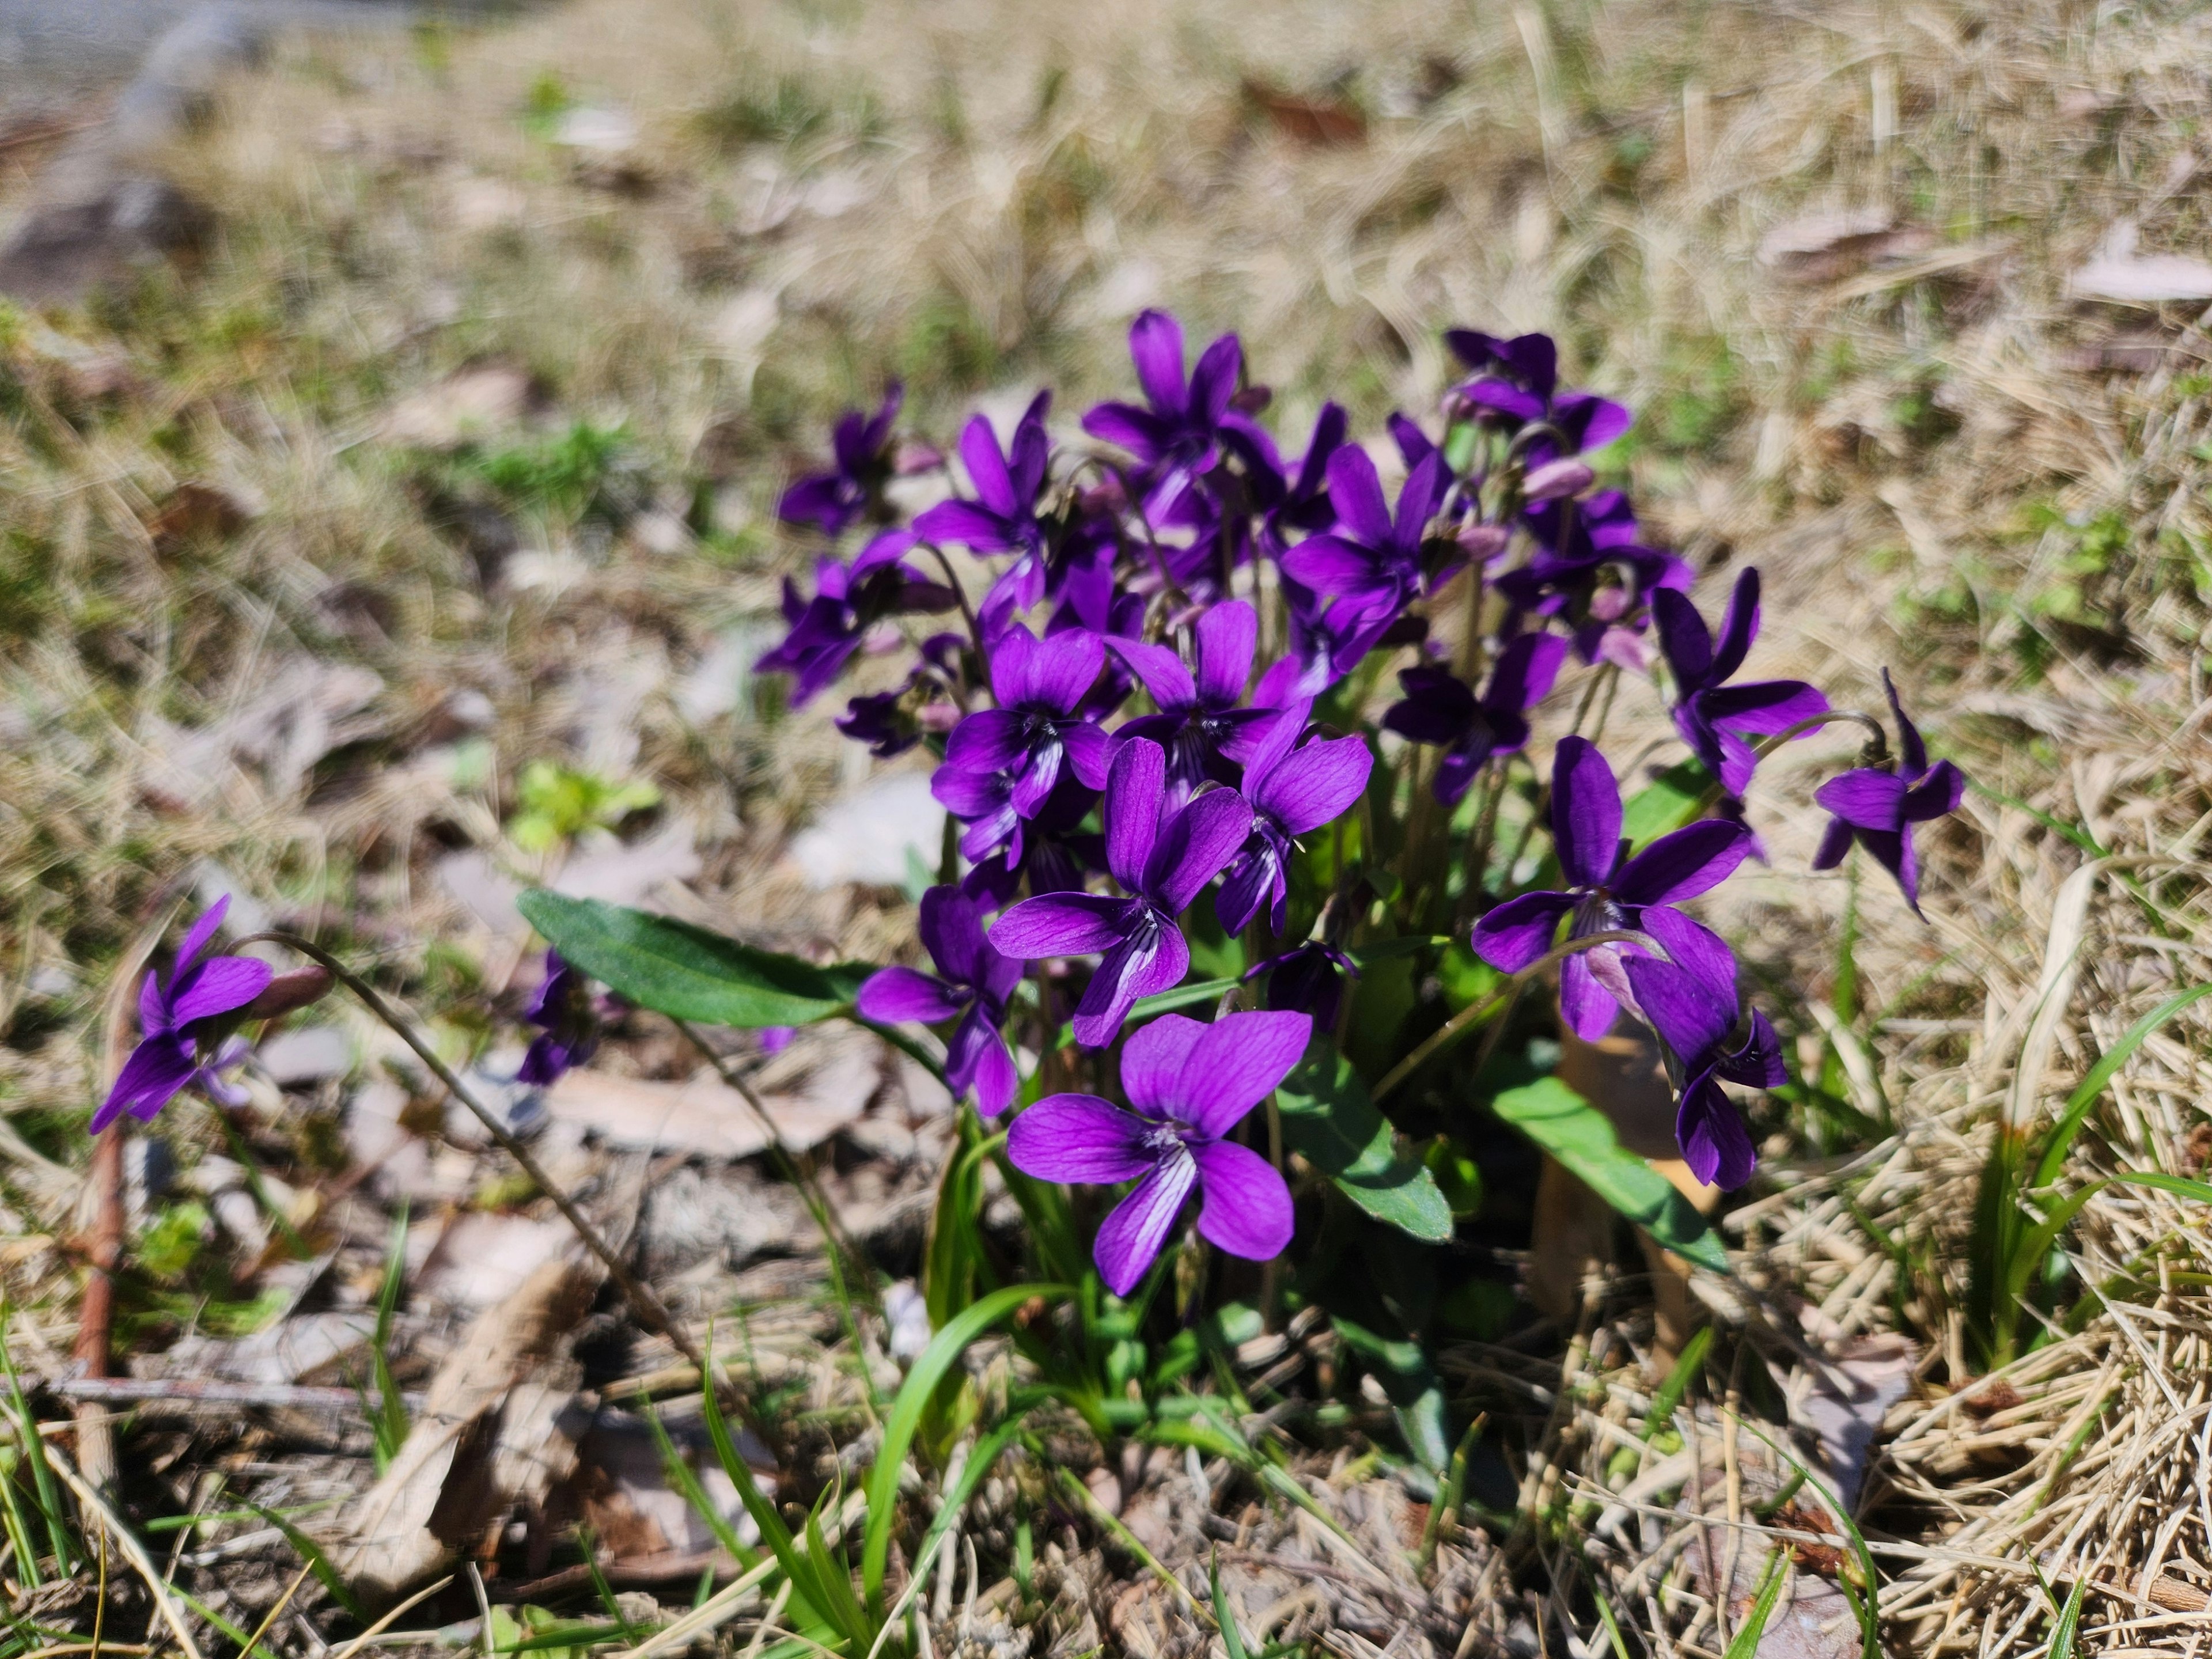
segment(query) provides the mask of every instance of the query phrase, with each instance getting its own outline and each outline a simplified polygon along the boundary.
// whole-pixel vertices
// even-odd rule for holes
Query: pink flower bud
[[[1523,483],[1523,499],[1530,504],[1576,495],[1590,486],[1595,477],[1590,466],[1576,458],[1560,458],[1547,463],[1528,472]]]

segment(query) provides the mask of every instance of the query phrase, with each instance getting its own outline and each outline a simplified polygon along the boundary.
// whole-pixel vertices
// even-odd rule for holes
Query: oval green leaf
[[[1326,1036],[1316,1036],[1301,1061],[1277,1089],[1277,1103],[1285,1144],[1332,1178],[1341,1191],[1369,1214],[1427,1243],[1450,1239],[1454,1224],[1450,1206],[1422,1158],[1398,1151],[1392,1126],[1375,1107],[1358,1072]]]

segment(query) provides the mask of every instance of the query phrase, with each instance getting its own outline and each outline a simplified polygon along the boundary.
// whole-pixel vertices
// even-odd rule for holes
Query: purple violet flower
[[[924,539],[963,544],[981,553],[1012,552],[1018,556],[988,591],[978,612],[987,635],[995,635],[1008,618],[1036,605],[1045,593],[1047,538],[1034,509],[1048,479],[1051,445],[1043,423],[1050,392],[1042,392],[1028,405],[1004,454],[988,417],[979,414],[969,420],[960,439],[959,452],[978,499],[945,501],[922,513],[914,522],[915,533]]]
[[[1566,653],[1568,641],[1556,635],[1523,634],[1512,640],[1499,653],[1488,684],[1479,699],[1468,686],[1441,667],[1419,666],[1401,671],[1399,678],[1407,698],[1385,712],[1382,725],[1413,740],[1446,747],[1433,783],[1436,799],[1449,806],[1462,799],[1479,770],[1494,755],[1517,752],[1529,739],[1528,711],[1548,695]]]
[[[1738,1110],[1718,1085],[1723,1080],[1767,1090],[1788,1080],[1778,1035],[1764,1014],[1753,1010],[1745,1036],[1733,1048],[1723,1046],[1740,1024],[1736,963],[1727,947],[1716,935],[1678,912],[1656,908],[1646,914],[1644,929],[1667,953],[1667,960],[1647,955],[1628,958],[1623,965],[1644,1017],[1671,1052],[1678,1093],[1677,1140],[1685,1161],[1700,1182],[1732,1189],[1748,1182],[1756,1166],[1755,1150]]]
[[[1331,459],[1346,441],[1349,417],[1341,405],[1329,401],[1319,410],[1311,436],[1294,475],[1280,465],[1272,443],[1260,428],[1249,428],[1266,441],[1260,465],[1250,467],[1255,504],[1264,514],[1260,544],[1278,561],[1289,545],[1287,532],[1316,532],[1328,529],[1335,521],[1335,512],[1328,491],[1327,468]]]
[[[962,635],[944,632],[925,640],[918,648],[919,659],[901,684],[880,693],[856,695],[848,700],[847,712],[833,720],[842,734],[864,744],[878,758],[890,758],[906,751],[920,740],[927,716],[921,712],[942,686],[958,681],[957,659],[966,642]],[[944,705],[939,712],[951,714],[950,705]]]
[[[1451,481],[1440,455],[1431,454],[1412,470],[1400,492],[1395,518],[1387,504],[1375,465],[1364,449],[1350,443],[1337,449],[1328,464],[1328,493],[1337,516],[1340,529],[1309,538],[1283,556],[1282,568],[1294,580],[1321,593],[1336,596],[1339,605],[1364,617],[1394,615],[1423,587],[1422,547],[1424,533]]]
[[[890,434],[902,402],[902,386],[894,380],[887,386],[881,406],[872,418],[856,410],[846,411],[835,424],[832,440],[834,464],[830,471],[801,477],[787,489],[779,501],[778,516],[789,524],[813,524],[834,538],[866,512],[891,471]]]
[[[1618,787],[1607,760],[1589,740],[1572,735],[1561,740],[1556,753],[1550,809],[1554,848],[1566,890],[1525,892],[1495,907],[1475,923],[1471,941],[1477,954],[1502,972],[1518,973],[1548,953],[1559,919],[1571,915],[1570,939],[1618,930],[1644,930],[1652,912],[1706,892],[1730,874],[1749,851],[1749,836],[1741,825],[1717,818],[1701,820],[1657,839],[1631,859],[1620,835],[1624,816]],[[1588,1042],[1605,1036],[1621,1002],[1634,1003],[1620,961],[1635,948],[1612,943],[1569,956],[1560,963],[1560,1007],[1568,1028]]]
[[[1532,422],[1546,422],[1561,433],[1570,453],[1599,448],[1626,433],[1634,421],[1626,407],[1586,391],[1558,389],[1557,346],[1551,337],[1537,332],[1504,339],[1472,330],[1455,329],[1446,331],[1445,343],[1478,376],[1456,388],[1456,395],[1480,416],[1513,432]],[[1548,460],[1559,453],[1558,446],[1541,441],[1530,447],[1531,461]]]
[[[1310,708],[1301,702],[1287,708],[1251,758],[1242,790],[1252,811],[1252,829],[1243,849],[1228,868],[1215,899],[1216,915],[1225,932],[1238,934],[1265,906],[1273,930],[1279,934],[1285,925],[1287,899],[1287,866],[1294,839],[1333,821],[1353,805],[1366,787],[1374,759],[1364,738],[1355,735],[1299,744]]]
[[[1127,898],[1069,891],[1039,895],[1013,906],[991,927],[991,942],[1007,955],[1025,960],[1103,953],[1072,1020],[1079,1044],[1097,1048],[1112,1042],[1133,1001],[1179,984],[1188,967],[1188,948],[1176,921],[1200,892],[1236,855],[1251,828],[1251,809],[1233,789],[1203,792],[1179,808],[1167,811],[1166,756],[1158,744],[1138,738],[1120,746],[1111,763],[1103,807],[1108,866]]]
[[[875,538],[856,556],[849,568],[831,557],[818,561],[817,593],[811,600],[802,599],[792,580],[785,579],[782,611],[791,629],[784,640],[755,663],[756,672],[787,672],[795,677],[793,706],[802,706],[835,680],[860,647],[869,627],[891,614],[908,612],[943,612],[958,603],[952,591],[902,562],[917,541],[911,531],[890,531]]]
[[[1030,895],[1085,890],[1087,871],[1103,868],[1103,837],[1080,832],[1080,826],[1098,800],[1098,791],[1085,787],[1072,770],[1064,770],[1059,784],[1033,817],[1022,823],[1018,849],[1004,846],[976,862],[961,883],[962,891],[990,910],[1006,907],[1026,879]]]
[[[536,1087],[550,1086],[571,1068],[586,1062],[597,1050],[600,1041],[600,1016],[584,974],[550,948],[545,956],[543,978],[523,1016],[526,1021],[542,1029],[531,1043],[517,1074],[517,1081]]]
[[[1146,509],[1157,520],[1174,510],[1192,479],[1210,464],[1224,424],[1250,425],[1230,407],[1242,372],[1241,345],[1235,333],[1220,336],[1207,347],[1185,380],[1183,332],[1175,317],[1153,308],[1135,318],[1129,334],[1131,354],[1147,406],[1105,402],[1087,411],[1081,422],[1085,433],[1127,450],[1139,459],[1148,485]]]
[[[1863,767],[1850,770],[1822,784],[1814,793],[1815,802],[1832,814],[1812,866],[1823,871],[1838,866],[1855,839],[1897,879],[1910,905],[1919,915],[1917,861],[1913,840],[1913,826],[1955,811],[1963,798],[1967,780],[1953,763],[1941,760],[1930,767],[1921,733],[1902,708],[1887,669],[1882,671],[1883,686],[1898,725],[1902,760],[1897,770]]]
[[[150,1121],[178,1093],[194,1086],[226,1106],[244,1104],[244,1093],[220,1079],[219,1072],[245,1058],[245,1044],[221,1042],[227,1020],[258,998],[275,975],[269,964],[252,958],[204,955],[228,911],[228,894],[191,927],[166,981],[149,969],[141,984],[138,1002],[143,1036],[123,1066],[110,1092],[90,1121],[89,1133],[100,1133],[125,1109],[142,1121]]]
[[[1724,684],[1741,665],[1759,632],[1759,579],[1756,568],[1746,568],[1741,574],[1724,612],[1717,642],[1691,601],[1680,592],[1663,589],[1653,595],[1652,606],[1661,644],[1676,684],[1675,726],[1685,741],[1729,796],[1740,798],[1751,781],[1759,757],[1746,738],[1776,734],[1828,710],[1828,701],[1818,690],[1802,681],[1782,680],[1729,686]]]
[[[898,964],[883,969],[862,983],[854,1005],[862,1017],[883,1024],[959,1022],[947,1041],[946,1079],[957,1098],[973,1090],[978,1109],[986,1117],[997,1118],[1013,1102],[1019,1083],[1014,1060],[1001,1032],[1011,994],[1021,979],[1024,964],[1000,953],[987,939],[976,904],[956,887],[939,886],[925,891],[920,904],[919,934],[938,971],[934,975]]]
[[[1240,708],[1253,662],[1258,629],[1257,613],[1249,603],[1236,599],[1214,605],[1200,617],[1191,634],[1196,674],[1168,647],[1118,636],[1106,641],[1140,679],[1160,712],[1126,720],[1112,736],[1116,747],[1133,739],[1151,740],[1168,751],[1168,782],[1173,799],[1180,803],[1207,780],[1234,784],[1240,766],[1276,719],[1273,709]]]
[[[1021,817],[1035,817],[1060,779],[1064,763],[1091,789],[1103,787],[1109,739],[1081,710],[1103,665],[1105,652],[1098,638],[1087,631],[1070,630],[1039,641],[1018,622],[1000,636],[993,649],[990,680],[999,708],[971,713],[951,732],[940,771],[1010,774],[1009,803]]]
[[[1132,1036],[1121,1052],[1121,1079],[1128,1109],[1086,1094],[1058,1094],[1040,1100],[1016,1118],[1007,1131],[1006,1156],[1023,1172],[1041,1180],[1102,1184],[1139,1182],[1100,1227],[1093,1253],[1104,1283],[1117,1297],[1129,1294],[1157,1259],[1194,1186],[1201,1192],[1199,1234],[1227,1254],[1261,1261],[1278,1256],[1291,1239],[1294,1218],[1291,1195],[1282,1176],[1263,1156],[1225,1137],[1269,1095],[1303,1056],[1313,1028],[1309,1015],[1279,1012],[1245,1012],[1227,1015],[1210,1026],[1178,1014],[1164,1014]]]
[[[1311,1012],[1319,1029],[1334,1029],[1346,983],[1358,977],[1358,967],[1348,953],[1320,941],[1309,941],[1255,965],[1243,975],[1247,981],[1265,971],[1268,975],[1266,994],[1268,1009]]]

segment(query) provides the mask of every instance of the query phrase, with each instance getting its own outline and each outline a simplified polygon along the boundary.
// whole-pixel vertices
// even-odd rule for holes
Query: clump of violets
[[[275,973],[269,964],[252,958],[208,954],[230,906],[226,894],[190,928],[167,975],[149,970],[137,996],[142,1036],[91,1121],[90,1133],[100,1133],[124,1112],[148,1122],[180,1093],[193,1088],[226,1107],[243,1105],[246,1094],[220,1075],[245,1060],[248,1048],[231,1035],[238,1023],[270,986]]]
[[[1340,402],[1323,402],[1278,436],[1238,337],[1222,333],[1192,359],[1175,318],[1147,310],[1129,333],[1137,393],[1060,417],[1041,391],[1009,428],[968,420],[937,502],[902,525],[883,488],[902,454],[898,397],[838,422],[830,465],[787,492],[782,515],[837,538],[866,520],[872,538],[847,559],[824,555],[811,595],[787,589],[787,633],[758,666],[789,676],[803,704],[866,655],[909,641],[907,678],[853,696],[837,726],[878,757],[923,762],[956,830],[920,907],[929,969],[884,968],[866,980],[852,1011],[921,1045],[983,1118],[1011,1115],[1005,1157],[1037,1180],[1133,1186],[1097,1236],[1097,1263],[1109,1289],[1133,1294],[1200,1193],[1197,1237],[1229,1254],[1265,1258],[1287,1248],[1298,1224],[1285,1164],[1240,1126],[1304,1054],[1402,1080],[1420,1033],[1461,1034],[1488,1005],[1458,1005],[1466,948],[1492,973],[1554,985],[1561,1040],[1595,1041],[1639,1022],[1674,1080],[1681,1152],[1699,1179],[1731,1187],[1753,1178],[1754,1139],[1735,1089],[1773,1088],[1784,1076],[1773,1019],[1745,1004],[1729,945],[1689,911],[1758,853],[1765,754],[1843,719],[1881,727],[1801,679],[1753,678],[1761,578],[1744,569],[1710,625],[1689,564],[1648,532],[1607,448],[1633,424],[1623,404],[1567,382],[1551,337],[1454,330],[1445,338],[1463,371],[1433,404],[1357,434]],[[1889,690],[1896,752],[1883,739],[1816,793],[1832,817],[1816,868],[1863,848],[1920,905],[1919,828],[1957,808],[1965,781],[1927,747]],[[1469,1070],[1431,1095],[1422,1133],[1473,1114],[1479,1091]],[[544,1044],[583,1039],[540,994]]]

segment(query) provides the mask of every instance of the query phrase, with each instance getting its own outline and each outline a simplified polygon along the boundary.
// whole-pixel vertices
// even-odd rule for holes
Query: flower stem
[[[484,1105],[406,1020],[377,991],[321,947],[300,936],[282,931],[267,931],[239,941],[240,946],[262,941],[281,945],[317,962],[354,994],[375,1017],[398,1036],[548,1198],[609,1274],[641,1325],[666,1337],[684,1359],[697,1367],[703,1380],[709,1377],[705,1357],[650,1287],[633,1274],[576,1204],[551,1178],[527,1148]]]

